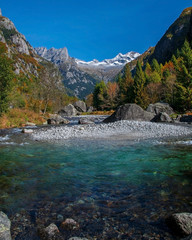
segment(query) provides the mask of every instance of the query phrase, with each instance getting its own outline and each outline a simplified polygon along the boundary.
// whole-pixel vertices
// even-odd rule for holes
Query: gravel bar
[[[34,140],[41,141],[49,141],[67,139],[83,138],[98,139],[111,138],[109,139],[115,138],[113,139],[119,138],[135,140],[144,139],[156,138],[173,137],[186,136],[192,134],[192,128],[187,125],[179,126],[181,125],[167,124],[157,123],[137,121],[133,121],[124,120],[122,121],[118,121],[113,123],[103,124],[78,125],[72,126],[54,126],[49,128],[33,130],[35,131],[31,135]]]

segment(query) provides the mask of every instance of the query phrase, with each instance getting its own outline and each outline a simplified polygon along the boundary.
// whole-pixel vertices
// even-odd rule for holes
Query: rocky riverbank
[[[179,125],[159,123],[146,122],[140,121],[134,121],[125,120],[119,121],[113,123],[103,124],[95,124],[68,126],[55,126],[50,128],[38,129],[33,132],[31,136],[34,140],[41,141],[50,141],[66,139],[81,138],[86,138],[111,139],[113,138],[133,140],[147,139],[156,138],[173,137],[186,136],[192,134],[192,128],[187,125],[182,125],[184,126]]]

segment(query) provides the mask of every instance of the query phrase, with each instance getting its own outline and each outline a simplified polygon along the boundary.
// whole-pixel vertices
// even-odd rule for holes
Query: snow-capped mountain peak
[[[137,58],[140,54],[132,51],[125,54],[119,53],[118,55],[111,59],[104,59],[104,60],[99,62],[99,61],[95,59],[91,61],[87,62],[82,60],[76,59],[75,60],[78,65],[84,67],[82,66],[97,67],[119,67],[117,66],[121,67],[128,63],[129,62]]]

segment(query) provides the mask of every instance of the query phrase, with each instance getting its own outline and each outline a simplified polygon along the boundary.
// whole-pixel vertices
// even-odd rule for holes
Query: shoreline
[[[75,139],[112,139],[137,140],[158,139],[167,138],[184,137],[192,135],[192,129],[189,125],[185,125],[170,123],[169,124],[165,123],[156,123],[140,121],[136,121],[122,120],[124,121],[119,121],[111,123],[92,124],[80,125],[51,126],[50,128],[34,129],[34,132],[29,137],[36,141],[51,142],[60,140]]]

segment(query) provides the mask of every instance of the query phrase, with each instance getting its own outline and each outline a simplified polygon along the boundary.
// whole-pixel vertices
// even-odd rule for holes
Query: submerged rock
[[[109,117],[104,120],[103,122],[107,123],[112,122],[123,120],[132,120],[145,121],[149,121],[153,119],[154,118],[154,114],[146,111],[141,108],[141,107],[136,104],[124,104],[126,105],[119,106],[115,112]]]
[[[58,227],[53,223],[51,223],[48,227],[44,228],[40,228],[38,232],[41,239],[44,240],[64,240],[64,239],[60,232],[59,231]]]
[[[11,237],[10,229],[11,225],[11,222],[5,213],[1,212],[0,213],[0,240],[9,240],[13,239]]]
[[[175,213],[177,214],[172,214],[168,219],[167,217],[167,222],[168,226],[172,229],[174,233],[179,235],[182,236],[186,236],[192,234],[192,213]]]
[[[163,103],[157,102],[159,103],[151,104],[148,106],[146,111],[155,114],[155,115],[160,113],[163,112],[167,113],[169,115],[173,114],[174,112],[173,110],[168,103]]]
[[[45,228],[45,232],[46,232],[48,236],[52,236],[59,232],[59,230],[57,226],[53,223],[52,223],[47,227]]]
[[[68,218],[68,219],[65,220],[65,221],[61,223],[61,227],[66,230],[73,230],[79,228],[79,224],[73,219]]]
[[[89,240],[86,238],[82,238],[76,237],[72,237],[68,240]]]
[[[192,233],[191,235],[185,238],[182,238],[182,240],[192,240]]]

